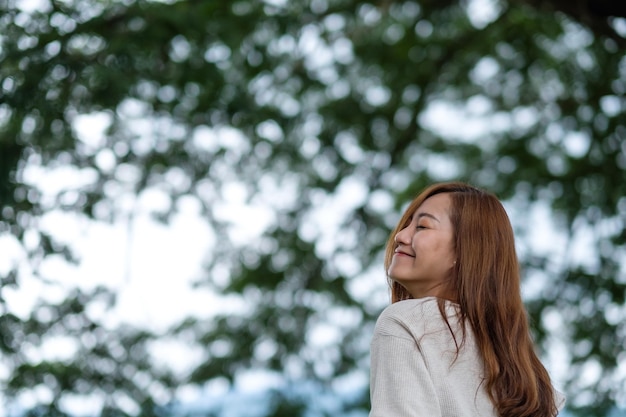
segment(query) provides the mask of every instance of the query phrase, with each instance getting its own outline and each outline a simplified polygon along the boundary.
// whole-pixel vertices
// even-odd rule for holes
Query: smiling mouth
[[[411,255],[405,252],[398,250],[396,250],[394,254],[397,255],[412,257],[414,257],[414,255]]]

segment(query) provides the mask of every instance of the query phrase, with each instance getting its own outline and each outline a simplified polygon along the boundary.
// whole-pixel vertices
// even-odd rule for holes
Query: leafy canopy
[[[387,300],[380,250],[404,203],[433,180],[462,179],[491,190],[507,201],[520,238],[520,251],[530,289],[527,298],[537,338],[547,358],[560,351],[569,410],[584,415],[604,415],[617,403],[624,404],[625,312],[626,133],[625,118],[626,69],[623,9],[611,2],[594,2],[588,10],[563,1],[497,1],[487,2],[311,0],[295,1],[42,1],[31,11],[21,2],[2,0],[0,4],[0,228],[4,239],[20,247],[23,261],[2,269],[0,344],[5,369],[1,383],[10,399],[31,392],[44,392],[35,402],[51,412],[66,414],[64,399],[74,395],[99,398],[106,413],[148,414],[155,403],[175,398],[177,387],[233,378],[249,369],[263,370],[290,381],[314,380],[332,387],[345,381],[366,381],[369,336],[374,319]],[[51,289],[61,285],[56,276],[46,276],[45,264],[54,258],[77,264],[74,247],[43,226],[53,212],[94,221],[114,221],[133,216],[137,203],[158,196],[150,214],[163,222],[191,203],[213,229],[215,236],[199,286],[246,303],[241,314],[224,313],[209,322],[191,317],[164,335],[130,327],[108,328],[104,316],[92,313],[95,304],[113,308],[117,299],[111,288],[73,289],[60,301],[44,297],[27,317],[13,312],[9,295],[35,278]],[[178,337],[205,352],[202,361],[187,375],[157,366],[148,351],[151,342]],[[538,224],[532,214],[547,207],[555,244],[532,246]],[[65,337],[73,340],[72,354],[58,360],[35,352],[47,342]],[[247,205],[246,215],[261,224],[261,232],[250,238],[235,226],[240,219],[229,208],[234,203]],[[302,415],[307,405],[278,393],[275,414]],[[41,186],[41,178],[70,168],[74,179],[52,189]],[[344,403],[345,410],[367,410],[367,392]]]

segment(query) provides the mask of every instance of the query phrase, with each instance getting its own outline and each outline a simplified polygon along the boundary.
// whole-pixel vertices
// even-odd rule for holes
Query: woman
[[[385,265],[391,287],[392,305],[386,308],[378,319],[372,343],[371,362],[371,417],[437,417],[488,416],[515,417],[520,416],[555,417],[565,401],[553,388],[548,373],[535,354],[525,310],[520,293],[520,276],[512,228],[502,204],[491,194],[463,183],[444,183],[429,187],[411,202],[387,243]]]

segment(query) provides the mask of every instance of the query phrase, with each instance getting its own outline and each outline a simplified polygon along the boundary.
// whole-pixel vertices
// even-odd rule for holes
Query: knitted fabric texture
[[[441,315],[436,298],[428,298],[406,300],[392,304],[383,311],[377,322],[371,346],[371,417],[497,417],[496,411],[484,387],[482,361],[476,347],[472,332],[468,327],[465,343],[461,347],[458,356],[454,338]],[[447,301],[445,311],[458,345],[462,340],[462,332],[457,316],[458,305]]]

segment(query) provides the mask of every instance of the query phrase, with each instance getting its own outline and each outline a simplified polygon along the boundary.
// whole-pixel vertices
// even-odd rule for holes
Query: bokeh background
[[[626,407],[626,2],[603,0],[397,0],[190,0],[182,1],[86,0],[0,0],[0,385],[4,415],[105,416],[367,416],[369,343],[375,318],[389,301],[381,250],[404,205],[424,187],[435,181],[463,180],[492,191],[504,201],[515,228],[524,278],[523,292],[540,352],[557,385],[568,396],[567,415],[606,416]]]

